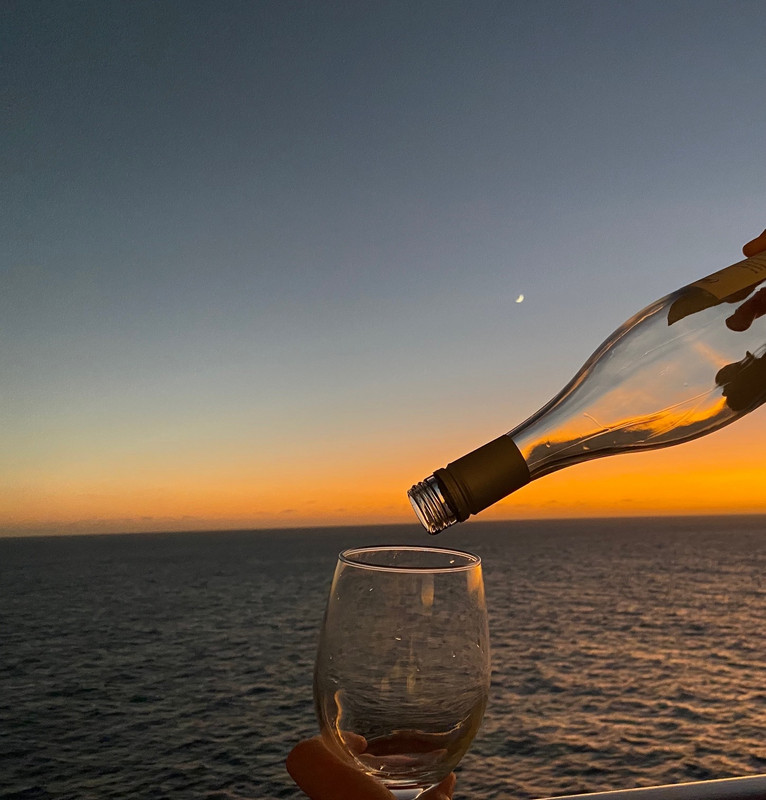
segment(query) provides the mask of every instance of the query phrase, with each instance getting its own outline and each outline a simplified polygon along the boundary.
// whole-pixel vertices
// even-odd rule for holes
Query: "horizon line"
[[[255,527],[251,526],[234,526],[195,528],[170,527],[156,530],[111,530],[87,529],[76,531],[72,523],[67,523],[64,530],[42,529],[23,531],[11,528],[0,528],[0,539],[53,538],[66,538],[100,536],[135,536],[246,533],[303,533],[351,528],[367,529],[372,528],[419,528],[426,537],[437,539],[439,535],[429,534],[416,519],[411,522],[377,522],[324,524],[320,523],[303,525]],[[709,513],[699,512],[671,512],[636,514],[600,514],[584,516],[546,517],[517,517],[485,519],[471,519],[451,527],[453,531],[468,525],[502,525],[513,523],[534,524],[604,522],[611,520],[636,521],[651,519],[749,519],[766,518],[766,512],[734,512]]]

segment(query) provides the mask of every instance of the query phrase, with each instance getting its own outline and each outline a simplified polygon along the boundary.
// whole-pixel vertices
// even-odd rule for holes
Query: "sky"
[[[0,534],[15,534],[290,527],[415,522],[405,491],[437,468],[514,427],[559,391],[601,341],[629,316],[660,296],[741,258],[740,247],[765,228],[766,8],[761,0],[588,0],[368,2],[271,1],[49,2],[6,0],[0,8],[0,237]],[[766,512],[766,418],[762,409],[723,431],[677,448],[593,461],[541,479],[484,513],[482,519],[660,514]]]

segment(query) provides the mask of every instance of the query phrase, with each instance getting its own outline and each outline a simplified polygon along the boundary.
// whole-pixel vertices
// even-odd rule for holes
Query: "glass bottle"
[[[478,513],[529,482],[562,468],[597,457],[670,446],[706,435],[744,416],[766,400],[766,319],[766,287],[758,288],[766,278],[766,252],[762,252],[669,294],[635,314],[602,343],[565,388],[546,405],[513,430],[447,465],[411,488],[407,494],[419,519],[431,534]]]

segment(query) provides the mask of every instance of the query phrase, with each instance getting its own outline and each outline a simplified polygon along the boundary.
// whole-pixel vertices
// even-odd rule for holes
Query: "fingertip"
[[[747,258],[766,250],[766,229],[760,235],[743,246],[742,251]]]
[[[356,754],[360,754],[366,751],[367,747],[367,741],[365,737],[361,735],[352,732],[344,731],[342,735],[344,743],[350,752]]]

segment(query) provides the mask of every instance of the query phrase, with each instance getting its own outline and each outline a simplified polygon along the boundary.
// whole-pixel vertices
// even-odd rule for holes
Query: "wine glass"
[[[399,800],[412,800],[444,779],[463,757],[479,727],[487,700],[490,678],[488,623],[480,558],[470,553],[431,547],[388,546],[348,549],[339,555],[323,621],[314,676],[314,695],[322,738],[331,749],[383,783]]]

